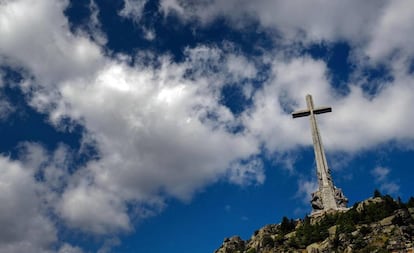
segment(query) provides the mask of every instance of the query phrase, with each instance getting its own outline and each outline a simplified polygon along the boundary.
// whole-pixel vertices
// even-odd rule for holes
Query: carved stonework
[[[316,211],[323,210],[324,208],[322,201],[322,200],[321,196],[320,191],[315,191],[317,192],[312,193],[312,197],[311,204],[314,211]]]
[[[311,194],[313,195],[312,196],[311,203],[314,213],[315,212],[326,209],[325,208],[323,202],[323,195],[319,190]],[[344,195],[341,189],[334,186],[334,196],[335,202],[338,208],[346,208],[348,203],[348,200]]]
[[[348,200],[344,195],[341,189],[339,188],[334,187],[335,195],[335,199],[337,206],[342,208],[346,208],[348,203]]]

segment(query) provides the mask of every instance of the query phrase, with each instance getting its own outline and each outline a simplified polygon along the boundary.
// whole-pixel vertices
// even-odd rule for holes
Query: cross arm
[[[311,111],[307,109],[303,109],[305,110],[301,110],[293,112],[292,115],[293,118],[305,117],[310,115],[311,113]],[[320,114],[330,112],[332,112],[332,108],[330,107],[320,107],[313,110],[312,109],[313,114]]]
[[[316,114],[320,114],[330,112],[332,112],[332,108],[330,107],[320,107],[318,108],[313,110],[313,113]]]
[[[309,116],[310,114],[310,110],[304,109],[306,110],[302,110],[296,111],[292,113],[292,117],[295,118]]]

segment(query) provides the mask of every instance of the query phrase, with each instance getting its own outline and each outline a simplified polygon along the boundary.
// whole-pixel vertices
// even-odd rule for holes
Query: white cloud
[[[59,238],[56,226],[60,218],[56,219],[52,218],[56,212],[58,201],[70,175],[68,171],[72,157],[71,151],[64,145],[59,145],[56,150],[52,152],[48,151],[39,144],[35,143],[25,142],[19,145],[19,157],[20,161],[14,161],[4,156],[0,156],[0,165],[2,172],[0,179],[0,227],[2,227],[0,234],[0,252],[4,253],[25,252],[38,252],[79,253],[83,252],[80,248],[66,243]],[[54,250],[55,246],[59,248]]]
[[[6,97],[0,94],[0,121],[4,121],[5,120],[14,112],[15,112],[16,108],[10,103]]]
[[[318,183],[315,181],[309,181],[304,179],[300,179],[299,181],[298,179],[298,189],[295,196],[296,198],[300,198],[304,204],[309,205],[311,198],[312,193],[314,193],[318,188]]]
[[[260,0],[252,2],[247,0],[211,1],[196,1],[162,0],[161,7],[164,12],[168,14],[172,11],[176,13],[185,20],[196,18],[203,23],[208,23],[219,17],[223,17],[229,19],[236,27],[257,19],[264,27],[276,28],[287,39],[308,39],[313,41],[351,39],[361,43],[361,37],[366,31],[370,31],[376,23],[379,13],[384,5],[385,1],[365,1],[363,2],[354,0],[345,2],[337,0],[333,1],[308,1],[300,0],[286,1]]]
[[[245,222],[249,221],[249,218],[246,216],[242,216],[241,219],[243,221],[247,221]]]
[[[144,8],[148,1],[146,0],[123,0],[124,5],[123,7],[118,13],[119,16],[130,19],[135,22],[135,23],[140,25],[141,30],[142,28],[143,35],[142,33],[143,38],[144,38],[149,41],[153,41],[156,37],[157,36],[156,31],[155,29],[150,27],[144,26],[140,22],[143,17],[144,13]]]
[[[3,92],[3,90],[1,90],[4,86],[4,71],[1,69],[0,68],[0,121],[4,121],[5,120],[16,110],[15,106],[12,105],[7,97],[2,94]]]
[[[94,179],[93,185],[85,185],[74,177],[72,184],[63,195],[59,210],[70,226],[79,227],[85,230],[100,233],[120,229],[129,230],[129,220],[125,212],[125,201],[147,201],[162,192],[183,199],[189,199],[193,192],[209,182],[215,181],[221,174],[225,174],[227,168],[231,162],[257,152],[257,148],[253,139],[247,139],[242,135],[234,135],[226,131],[225,124],[234,120],[228,110],[219,104],[214,97],[218,90],[214,86],[212,94],[205,73],[194,73],[194,77],[201,77],[195,84],[183,78],[184,73],[189,67],[189,63],[182,66],[169,63],[168,59],[162,60],[162,69],[142,68],[131,68],[124,63],[116,60],[107,61],[104,68],[96,72],[88,65],[101,66],[104,61],[101,57],[99,47],[83,37],[70,34],[66,22],[61,12],[65,6],[62,2],[40,1],[35,6],[23,1],[5,3],[1,10],[2,25],[0,32],[8,38],[8,43],[2,44],[0,50],[10,58],[27,68],[35,77],[40,88],[32,93],[33,97],[31,104],[40,110],[50,112],[52,121],[58,122],[60,116],[69,116],[84,123],[90,133],[97,142],[101,157],[99,161],[91,162],[85,169]],[[189,59],[205,67],[222,62],[210,62],[209,52],[217,55],[217,50],[211,51],[205,47],[190,52]],[[40,30],[28,32],[24,24],[28,21],[35,24]],[[60,175],[50,175],[51,185],[59,182]],[[211,111],[218,115],[218,122],[209,119],[207,115]],[[25,16],[25,23],[20,13],[26,13],[29,7],[33,16]],[[107,212],[101,212],[101,216],[95,214],[95,208],[103,208]],[[29,40],[21,37],[31,35],[38,41]],[[34,49],[27,53],[22,53],[30,45]],[[73,210],[72,206],[81,206],[85,208]],[[44,36],[34,36],[35,32]],[[197,72],[202,68],[194,68]]]
[[[411,25],[414,21],[414,3],[409,0],[397,0],[395,1],[388,1],[385,7],[380,14],[378,21],[372,30],[371,35],[372,37],[367,48],[367,53],[375,62],[390,56],[394,53],[400,54],[400,56],[407,57],[414,57],[414,39],[412,35],[414,32],[414,27]]]
[[[385,182],[381,184],[380,189],[380,190],[389,194],[398,194],[400,189],[400,187],[397,183],[393,182]]]
[[[102,190],[94,186],[79,185],[74,188],[70,188],[66,190],[62,197],[58,211],[62,218],[66,219],[68,227],[80,228],[85,231],[99,234],[103,234],[115,232],[119,230],[130,230],[130,222],[125,205],[121,198],[110,192]]]
[[[122,62],[113,62],[99,72],[94,80],[89,80],[88,86],[84,86],[84,80],[63,83],[61,91],[63,98],[71,107],[61,111],[55,110],[56,115],[67,116],[81,120],[96,141],[100,152],[100,159],[89,163],[80,173],[87,173],[92,178],[91,183],[86,186],[84,182],[74,180],[72,185],[63,196],[60,210],[62,215],[70,224],[91,232],[102,233],[114,230],[129,230],[129,222],[125,207],[127,202],[148,203],[156,209],[162,208],[164,195],[186,200],[190,199],[194,192],[226,175],[228,169],[239,159],[245,159],[258,152],[257,142],[243,133],[233,134],[227,131],[228,124],[234,124],[235,119],[228,109],[218,103],[217,95],[218,89],[207,78],[209,64],[217,64],[217,62],[203,62],[205,49],[189,52],[190,62],[178,65],[163,59],[160,69],[131,67]],[[263,182],[264,176],[260,166],[246,166],[228,179],[232,182]],[[183,78],[184,74],[191,72],[196,81],[191,81]],[[108,210],[100,215],[95,215],[96,208]],[[192,69],[193,63],[197,66],[202,63],[202,73],[198,73],[199,68]],[[78,206],[81,201],[83,208],[71,209],[70,206]],[[227,79],[227,75],[223,77],[212,77],[216,82],[221,78]],[[214,120],[208,117],[209,112],[215,114]]]
[[[156,37],[156,33],[155,30],[151,29],[145,29],[147,28],[143,29],[144,31],[144,38],[149,41],[153,41]]]
[[[390,140],[403,141],[413,140],[414,132],[410,126],[413,124],[413,113],[409,108],[413,105],[412,95],[414,90],[413,81],[413,77],[404,73],[394,72],[394,80],[389,82],[384,82],[385,86],[375,97],[371,99],[364,94],[360,87],[351,86],[351,93],[346,97],[333,103],[332,125],[326,129],[327,133],[331,138],[326,140],[327,145],[331,145],[335,148],[340,148],[340,146],[346,150],[353,150],[372,147],[372,146],[384,143]]]
[[[231,166],[229,173],[229,178],[230,182],[241,185],[247,185],[253,182],[256,182],[260,184],[264,183],[265,175],[263,166],[263,162],[259,159],[251,159],[246,162],[240,161],[235,164]]]
[[[243,78],[255,78],[257,75],[257,71],[256,66],[243,57],[241,56],[234,55],[230,55],[227,60],[227,68],[229,72],[230,73],[235,76],[235,80],[239,80]]]
[[[393,180],[391,180],[389,176],[390,170],[389,168],[381,167],[375,167],[371,172],[372,176],[373,176],[376,183],[380,185],[380,190],[388,194],[398,194],[400,188],[398,184]]]
[[[196,19],[206,26],[218,18],[226,18],[234,28],[243,27],[253,21],[257,21],[265,28],[278,31],[282,35],[278,39],[289,44],[293,42],[315,43],[326,42],[345,41],[358,48],[358,53],[363,54],[362,59],[367,55],[375,64],[382,60],[386,61],[394,53],[398,53],[398,56],[412,58],[414,53],[413,28],[410,24],[414,22],[413,2],[409,0],[399,0],[393,1],[381,0],[357,1],[359,0],[345,1],[336,0],[332,1],[317,0],[313,1],[299,0],[286,1],[280,0],[259,0],[255,1],[241,0],[186,1],[176,0],[161,0],[160,8],[166,15],[175,14],[185,21]]]
[[[147,0],[124,0],[124,7],[119,13],[119,15],[124,17],[134,19],[132,20],[138,21],[140,20],[143,13],[142,13],[146,3],[147,3]]]
[[[0,11],[0,35],[8,40],[0,46],[0,51],[8,60],[25,68],[35,79],[22,82],[22,87],[30,98],[31,105],[43,112],[49,113],[51,122],[59,126],[61,117],[69,117],[82,123],[87,131],[85,140],[95,140],[100,159],[92,161],[72,175],[57,167],[55,162],[42,160],[45,152],[41,147],[28,145],[25,156],[28,163],[41,165],[45,178],[48,199],[56,212],[70,228],[78,228],[88,232],[102,234],[120,231],[128,231],[132,228],[126,206],[130,202],[136,205],[134,213],[142,218],[164,207],[163,198],[170,196],[185,200],[189,200],[196,191],[226,175],[231,165],[258,152],[257,142],[244,133],[230,133],[228,128],[238,121],[225,106],[219,105],[220,87],[228,81],[235,82],[243,78],[250,78],[255,72],[254,67],[240,56],[224,57],[221,50],[201,46],[187,51],[187,61],[176,65],[167,58],[159,58],[160,67],[129,66],[122,56],[117,59],[106,59],[100,53],[100,48],[85,36],[70,34],[67,22],[62,13],[67,3],[45,0],[34,3],[21,0],[16,2],[4,2]],[[263,183],[264,177],[259,165],[251,168],[231,177],[231,182],[257,181]],[[235,62],[247,65],[248,72],[235,71]],[[26,23],[35,24],[36,29],[27,30]]]
[[[32,74],[36,74],[36,80],[40,82],[44,85],[54,85],[58,82],[66,78],[72,78],[75,76],[84,76],[94,71],[98,66],[101,55],[100,48],[84,36],[76,35],[69,32],[68,23],[67,19],[63,16],[63,10],[67,5],[67,1],[59,0],[58,1],[46,0],[39,1],[15,0],[11,1],[7,0],[0,3],[0,32],[1,36],[0,51],[0,64],[14,64],[19,66],[23,66]]]
[[[114,237],[106,240],[105,241],[101,248],[96,252],[99,253],[110,253],[112,248],[121,244],[121,242],[118,238]]]
[[[0,252],[9,253],[16,252],[46,252],[52,244],[56,242],[57,238],[56,229],[53,222],[47,217],[44,209],[41,204],[41,196],[39,196],[42,189],[34,180],[32,172],[30,169],[24,167],[21,163],[9,160],[9,159],[0,155],[0,166],[1,170],[0,183]]]
[[[388,175],[390,171],[388,168],[380,167],[375,167],[371,172],[374,177],[376,181],[381,181],[379,182],[386,180],[386,178]]]
[[[103,31],[102,30],[101,24],[99,19],[100,11],[98,6],[95,2],[94,0],[90,0],[89,8],[91,12],[90,18],[90,22],[88,22],[88,26],[92,37],[99,45],[105,45],[107,42],[107,38]]]
[[[31,168],[33,174],[40,174],[42,178],[41,182],[45,189],[44,194],[48,195],[50,204],[54,205],[59,192],[60,192],[65,188],[68,183],[68,180],[70,176],[69,168],[74,158],[70,149],[65,144],[59,144],[53,152],[50,152],[39,143],[24,142],[19,144],[20,153],[19,158],[26,168]]]
[[[66,244],[62,245],[58,252],[59,253],[82,253],[84,252],[81,248],[73,246],[69,244],[65,243]]]

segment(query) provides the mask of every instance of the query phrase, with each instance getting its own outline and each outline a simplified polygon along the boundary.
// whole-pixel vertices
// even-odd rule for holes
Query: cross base
[[[312,194],[312,198],[311,203],[313,210],[313,212],[331,210],[339,210],[347,207],[348,200],[344,195],[341,189],[334,186],[329,185],[327,186],[323,186],[317,191],[313,193]]]

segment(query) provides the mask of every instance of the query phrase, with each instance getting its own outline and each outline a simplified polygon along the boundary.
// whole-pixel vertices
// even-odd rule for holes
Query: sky
[[[283,216],[300,219],[311,212],[310,195],[317,187],[315,163],[308,118],[291,119],[291,112],[306,108],[305,95],[312,94],[316,106],[331,106],[333,112],[316,116],[335,185],[341,188],[351,205],[372,196],[375,189],[406,201],[413,194],[414,110],[414,3],[410,0],[368,0],[364,1],[280,0],[115,0],[0,0],[0,253],[29,252],[61,253],[164,252],[214,252],[226,237],[239,235],[246,240],[263,225],[280,222]]]

